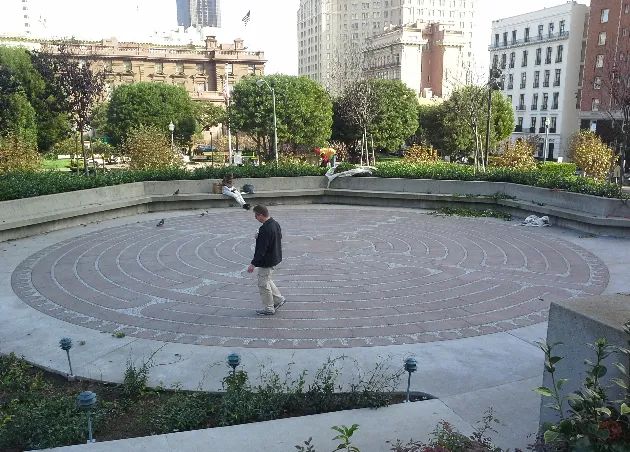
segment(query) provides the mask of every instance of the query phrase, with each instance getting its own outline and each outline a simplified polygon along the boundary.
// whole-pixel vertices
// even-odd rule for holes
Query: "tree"
[[[12,130],[19,134],[25,134],[31,137],[36,136],[38,148],[43,152],[50,150],[54,143],[63,138],[70,130],[67,118],[60,107],[52,89],[33,65],[31,55],[24,48],[12,48],[0,46],[0,134],[5,134]]]
[[[202,130],[206,131],[227,121],[227,113],[226,109],[214,103],[205,101],[203,102],[198,102],[195,106],[195,117]]]
[[[536,167],[536,162],[534,155],[536,148],[530,141],[519,139],[513,143],[508,141],[503,152],[496,158],[495,163],[496,166],[507,167],[521,169],[531,169]]]
[[[444,127],[445,122],[444,118],[446,113],[443,103],[434,103],[432,104],[422,104],[418,106],[418,128],[415,134],[412,138],[412,144],[429,144],[438,150],[443,151],[447,148],[446,143],[446,137],[449,132]]]
[[[130,159],[129,169],[159,169],[182,166],[182,161],[176,153],[171,148],[170,141],[163,129],[152,126],[140,126],[137,128],[131,129],[127,134],[124,144],[124,151]]]
[[[571,160],[575,162],[584,172],[585,176],[597,179],[605,179],[608,175],[614,161],[615,155],[612,149],[607,146],[598,135],[593,132],[583,130],[576,133],[571,140],[569,147],[569,153]]]
[[[85,174],[88,175],[88,158],[86,149],[84,144],[83,135],[90,123],[93,111],[98,101],[102,98],[105,86],[105,72],[92,69],[92,61],[75,56],[64,43],[56,44],[56,51],[48,49],[34,53],[33,61],[42,75],[56,90],[58,100],[67,114],[75,130],[79,133],[84,165]]]
[[[385,150],[392,151],[400,149],[407,139],[415,133],[418,127],[418,104],[415,92],[398,80],[375,79],[370,81],[374,98],[376,114],[368,130],[374,141],[374,146]]]
[[[307,78],[283,75],[273,75],[265,77],[266,82],[274,89],[276,101],[277,134],[279,142],[283,142],[292,147],[315,147],[324,146],[331,136],[332,118],[332,103],[326,91],[316,82]],[[274,133],[272,95],[267,85],[258,86],[256,77],[247,77],[240,80],[234,87],[229,113],[229,119],[232,130],[248,133],[254,140],[258,148],[264,150],[270,158]]]
[[[406,150],[403,158],[405,162],[414,163],[421,163],[434,162],[438,160],[438,156],[437,151],[430,145],[415,144],[417,145],[413,145]]]
[[[195,105],[183,87],[159,83],[141,82],[116,87],[112,93],[107,110],[107,134],[111,144],[117,145],[126,140],[131,130],[144,126],[151,126],[168,134],[168,127],[171,121],[175,124],[174,136],[180,144],[188,144],[197,129]]]
[[[467,155],[473,155],[476,168],[485,166],[483,154],[483,139],[485,138],[487,113],[487,88],[484,86],[468,85],[454,91],[451,96],[444,104],[444,128],[449,131],[446,141],[447,150],[448,154],[456,154],[465,151]],[[514,119],[512,107],[507,99],[498,91],[492,91],[492,109],[490,133],[490,147],[495,148],[499,142],[510,136],[514,128]]]
[[[334,138],[341,139],[345,134],[346,140],[351,140],[355,142],[360,141],[361,145],[360,158],[360,163],[363,164],[364,152],[369,166],[369,156],[367,144],[368,129],[371,125],[378,113],[377,111],[376,98],[373,91],[373,84],[368,80],[359,80],[352,83],[345,88],[342,95],[337,101],[338,107],[337,130],[344,130],[343,134]]]

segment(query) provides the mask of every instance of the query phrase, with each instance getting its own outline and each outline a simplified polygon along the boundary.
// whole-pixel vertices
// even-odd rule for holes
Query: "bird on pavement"
[[[156,227],[160,227],[163,226],[165,221],[163,220],[165,219],[161,219],[157,224]]]
[[[200,215],[202,218],[205,214],[205,212],[202,212]]]
[[[178,188],[173,194],[174,195],[178,195],[180,191]]]

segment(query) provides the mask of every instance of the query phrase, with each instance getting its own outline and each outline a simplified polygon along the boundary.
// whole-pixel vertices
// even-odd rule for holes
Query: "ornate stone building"
[[[214,36],[206,37],[205,46],[180,46],[125,42],[119,42],[114,39],[95,42],[82,41],[64,42],[71,52],[79,58],[89,59],[95,62],[96,67],[106,71],[108,87],[110,91],[116,86],[127,83],[142,82],[167,83],[182,86],[190,95],[193,100],[201,100],[224,103],[224,89],[226,78],[231,87],[244,76],[264,74],[265,57],[263,51],[250,51],[245,48],[243,40],[237,38],[232,44],[218,43]],[[0,45],[21,46],[33,49],[47,49],[53,52],[57,51],[58,46],[55,42],[26,39],[0,38]]]

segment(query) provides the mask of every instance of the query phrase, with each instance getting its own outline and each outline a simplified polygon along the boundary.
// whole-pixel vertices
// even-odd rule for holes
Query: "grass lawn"
[[[42,160],[42,169],[49,170],[60,170],[64,171],[69,170],[69,166],[71,161],[70,159],[59,159],[51,160],[45,159],[47,160]]]

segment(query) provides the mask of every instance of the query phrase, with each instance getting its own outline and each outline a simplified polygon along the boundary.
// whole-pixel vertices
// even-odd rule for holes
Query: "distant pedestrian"
[[[223,195],[231,197],[237,201],[242,208],[249,210],[250,208],[250,204],[246,203],[238,189],[233,186],[233,175],[227,174],[223,177],[222,184],[222,191]]]
[[[263,316],[270,316],[274,315],[276,310],[285,303],[285,297],[283,297],[273,281],[272,276],[276,266],[282,261],[282,234],[280,225],[270,215],[266,206],[260,205],[256,205],[253,209],[256,220],[262,223],[256,236],[256,244],[254,256],[247,270],[250,274],[258,267],[258,286],[263,306],[263,309],[255,311],[257,314]]]

